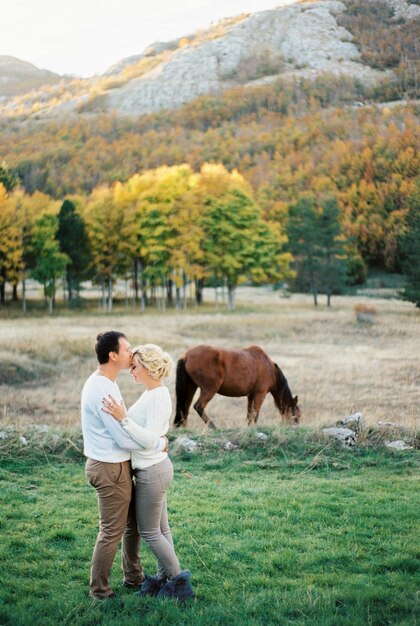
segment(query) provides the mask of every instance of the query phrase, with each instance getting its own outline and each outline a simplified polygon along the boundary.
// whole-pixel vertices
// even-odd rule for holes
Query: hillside
[[[138,115],[179,107],[202,95],[219,94],[228,89],[240,86],[248,87],[267,84],[280,79],[313,78],[322,74],[351,78],[369,86],[398,77],[401,64],[404,58],[405,91],[411,88],[411,75],[417,71],[415,42],[419,31],[420,8],[416,3],[399,0],[364,2],[322,0],[303,2],[224,20],[203,32],[198,32],[173,41],[153,44],[140,54],[118,62],[101,77],[74,80],[7,100],[0,109],[0,116],[16,116],[59,117],[84,113],[114,113],[126,115]]]
[[[0,102],[4,101],[8,98],[21,94],[25,94],[31,91],[47,85],[55,85],[61,81],[62,77],[52,72],[38,68],[34,65],[11,56],[0,55]]]

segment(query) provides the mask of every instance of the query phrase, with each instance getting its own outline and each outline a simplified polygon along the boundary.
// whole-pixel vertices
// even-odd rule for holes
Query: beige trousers
[[[179,561],[175,552],[173,541],[168,521],[166,492],[173,480],[173,466],[171,461],[168,457],[162,461],[144,469],[134,469],[136,485],[135,501],[138,529],[141,536],[146,542],[158,560],[157,574],[161,577],[166,576],[170,578],[177,576],[181,571]]]
[[[137,531],[134,502],[134,488],[130,460],[119,463],[108,463],[87,458],[85,469],[89,483],[96,489],[98,501],[99,519],[99,530],[91,562],[90,592],[93,597],[104,598],[112,594],[109,582],[110,573],[117,551],[118,545],[122,539],[121,559],[125,582],[138,584],[143,580],[144,576],[139,557],[139,547],[140,539]]]

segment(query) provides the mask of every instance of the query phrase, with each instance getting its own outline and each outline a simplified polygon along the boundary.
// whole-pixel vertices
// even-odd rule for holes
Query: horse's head
[[[291,399],[291,403],[287,405],[283,405],[282,416],[289,422],[293,424],[298,424],[301,416],[301,412],[298,403],[298,396]]]
[[[298,396],[293,397],[292,395],[285,376],[276,363],[274,365],[276,374],[275,377],[275,383],[270,390],[274,398],[276,404],[282,416],[282,418],[293,424],[298,424],[301,416],[301,412],[298,403]]]

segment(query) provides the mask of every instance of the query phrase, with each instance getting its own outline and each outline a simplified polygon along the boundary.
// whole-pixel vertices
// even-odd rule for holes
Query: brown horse
[[[261,406],[268,392],[272,394],[276,405],[284,419],[294,423],[298,423],[301,413],[297,403],[298,397],[293,398],[286,379],[280,369],[259,346],[251,346],[245,349],[231,350],[221,349],[205,345],[199,345],[187,351],[184,357],[178,360],[176,375],[176,413],[174,421],[175,426],[186,425],[190,406],[196,389],[200,387],[200,395],[193,407],[209,427],[216,428],[205,412],[206,406],[216,393],[231,397],[248,396],[247,420],[249,425],[257,422]]]

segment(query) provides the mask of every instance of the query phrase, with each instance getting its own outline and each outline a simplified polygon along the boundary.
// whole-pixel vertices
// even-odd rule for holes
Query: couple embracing
[[[123,586],[133,589],[139,596],[148,595],[184,600],[195,596],[189,581],[190,571],[181,569],[174,547],[167,514],[166,492],[173,479],[173,467],[168,455],[167,433],[172,409],[170,394],[162,380],[170,373],[172,362],[169,355],[153,344],[141,345],[133,349],[122,332],[111,331],[98,334],[95,348],[99,367],[88,379],[83,387],[81,409],[87,479],[97,492],[99,515],[99,530],[91,562],[90,597],[100,600],[116,597],[109,584],[111,568],[120,542],[123,574]],[[135,383],[146,385],[146,390],[130,408],[126,410],[116,379],[121,370],[129,368]],[[157,559],[157,575],[144,576],[139,554],[140,538],[145,540]]]

